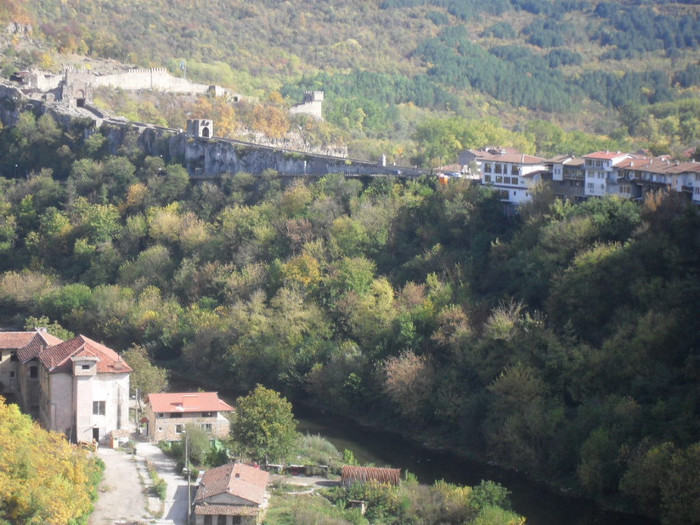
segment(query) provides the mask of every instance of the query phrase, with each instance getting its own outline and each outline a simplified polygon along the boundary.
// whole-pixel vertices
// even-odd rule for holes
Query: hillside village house
[[[500,148],[489,147],[476,150],[469,150],[472,156],[461,155],[460,159],[476,163],[481,173],[481,184],[494,188],[500,195],[502,201],[514,204],[520,204],[530,200],[530,188],[533,183],[541,179],[543,173],[547,172],[545,163],[545,159],[521,153],[511,148]]]
[[[224,415],[234,411],[232,407],[219,398],[217,392],[193,392],[191,393],[152,393],[147,395],[146,404],[147,433],[152,441],[180,441],[186,424],[197,424],[214,438],[219,438],[227,436],[229,432],[229,421]]]
[[[128,423],[129,395],[129,376],[133,369],[113,350],[82,335],[65,342],[49,334],[43,329],[25,332],[0,332],[0,378],[6,378],[7,384],[5,396],[19,403],[20,407],[39,421],[44,428],[63,433],[74,442],[100,440],[113,431],[124,427]]]
[[[259,523],[267,501],[266,488],[269,476],[268,472],[240,463],[232,463],[205,471],[194,499],[194,516],[196,525],[254,525]]]
[[[684,195],[693,203],[700,205],[700,163],[690,158],[687,162],[674,161],[668,156],[651,157],[644,151],[632,153],[601,151],[591,153],[579,158],[572,155],[559,155],[547,160],[524,154],[512,148],[487,147],[460,152],[459,164],[465,166],[478,166],[481,184],[494,188],[498,193],[502,202],[513,205],[522,204],[531,200],[531,188],[537,181],[547,181],[556,196],[577,202],[592,197],[611,195],[640,200],[649,192],[664,190]]]

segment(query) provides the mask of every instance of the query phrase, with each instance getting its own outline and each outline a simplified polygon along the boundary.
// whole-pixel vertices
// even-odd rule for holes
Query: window
[[[202,412],[202,417],[214,417],[216,416],[215,412],[208,411],[210,412]]]
[[[501,176],[496,176],[495,179],[496,183],[502,183],[503,179],[503,177]]]
[[[210,423],[204,423],[206,424],[202,424],[201,427],[202,429],[208,432],[211,432],[212,430],[212,424]]]
[[[510,184],[511,182],[511,181],[510,177],[504,177],[504,183],[506,184]]]
[[[225,515],[221,515],[217,517],[217,525],[227,525],[226,522],[226,517]]]
[[[93,414],[96,415],[105,415],[105,401],[94,401],[93,404]]]
[[[212,525],[212,516],[209,515],[205,515],[204,518],[203,524],[206,525]]]
[[[36,379],[38,376],[38,367],[36,366],[31,366],[30,369],[30,378]]]
[[[88,370],[90,369],[90,365],[83,364],[82,366],[81,364],[81,369],[84,370]]]
[[[498,163],[496,164],[495,165],[495,173],[497,174],[501,174],[502,172],[502,165]]]
[[[183,427],[183,425],[179,424],[177,424],[175,430],[178,434],[182,433]]]
[[[487,182],[491,182],[491,175],[485,175],[484,179],[486,183]]]
[[[512,166],[511,169],[511,174],[514,175],[520,175],[520,168],[517,166]]]
[[[492,169],[491,164],[489,163],[485,163],[483,167],[484,169],[482,170],[486,173],[491,173]]]
[[[170,413],[169,416],[171,418],[182,418],[182,413],[177,412],[175,413]]]

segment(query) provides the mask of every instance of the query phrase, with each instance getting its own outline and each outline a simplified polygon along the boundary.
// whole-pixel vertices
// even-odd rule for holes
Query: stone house
[[[129,376],[133,369],[113,350],[82,335],[65,342],[41,329],[25,332],[0,332],[0,346],[2,358],[0,370],[11,379],[13,397],[24,411],[37,419],[44,428],[63,433],[74,442],[100,440],[113,431],[125,427],[128,421],[129,397]]]
[[[147,396],[146,405],[147,433],[152,441],[180,441],[186,424],[197,424],[214,438],[222,438],[227,436],[229,432],[229,420],[224,416],[235,409],[219,398],[217,392],[193,392],[191,393],[152,393]]]
[[[195,525],[256,525],[262,519],[262,511],[267,505],[266,487],[269,476],[268,472],[240,463],[232,463],[205,471],[193,502],[194,510],[193,514]]]
[[[9,402],[18,403],[24,412],[38,418],[39,409],[38,364],[36,357],[41,350],[53,344],[61,343],[61,340],[51,335],[44,329],[38,329],[34,331],[12,332],[0,332],[0,394]]]

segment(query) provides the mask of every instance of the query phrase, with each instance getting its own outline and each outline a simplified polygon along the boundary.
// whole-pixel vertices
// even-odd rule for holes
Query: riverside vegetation
[[[221,389],[248,392],[258,383],[347,415],[367,414],[393,428],[432,436],[437,442],[461,448],[612,505],[674,523],[698,521],[700,444],[699,326],[700,213],[698,209],[663,193],[651,195],[642,203],[603,197],[576,204],[553,199],[543,187],[515,216],[505,216],[496,194],[460,179],[442,187],[432,179],[405,181],[383,178],[365,182],[332,175],[316,180],[281,180],[275,173],[226,175],[219,181],[190,185],[184,168],[126,146],[117,155],[109,154],[99,133],[86,139],[79,130],[58,128],[49,117],[23,113],[17,127],[0,130],[2,150],[32,162],[27,176],[7,167],[0,182],[0,308],[5,325],[21,325],[29,315],[93,337],[118,350],[141,344],[151,357]]]

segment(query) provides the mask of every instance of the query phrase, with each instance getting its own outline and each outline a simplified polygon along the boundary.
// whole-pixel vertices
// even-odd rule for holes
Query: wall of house
[[[68,438],[73,438],[74,428],[74,409],[73,386],[72,375],[63,373],[49,374],[45,368],[41,367],[42,399],[41,407],[42,411],[41,423],[45,428],[59,432],[65,433]],[[44,387],[48,383],[48,390]],[[49,378],[45,381],[44,375]]]
[[[15,401],[19,391],[18,362],[11,357],[15,354],[15,350],[3,349],[5,350],[0,350],[0,394],[12,401]]]
[[[183,430],[186,424],[190,424],[205,425],[210,424],[212,438],[225,438],[229,433],[229,421],[220,413],[215,417],[202,417],[198,415],[194,417],[184,417],[178,418],[164,417],[158,418],[149,405],[146,406],[146,416],[149,421],[148,430],[148,434],[151,440],[156,441],[180,441],[182,438],[182,433],[177,431],[179,425]]]
[[[256,517],[250,516],[226,516],[225,525],[256,525],[257,521]],[[206,516],[200,515],[196,515],[194,521],[195,525],[206,525],[204,524],[218,525],[218,516],[211,516],[211,521],[205,521]]]
[[[100,442],[111,430],[122,428],[128,423],[129,374],[95,374],[97,375],[74,376],[75,408],[76,427],[75,440],[80,441],[91,441],[93,437],[93,429],[98,429]],[[105,414],[95,414],[93,408],[93,402],[105,401]]]
[[[40,419],[41,388],[39,382],[39,374],[40,366],[38,360],[34,359],[18,367],[19,369],[20,399],[20,405],[22,410],[36,419]],[[37,372],[37,378],[31,378],[31,368],[36,366]]]

